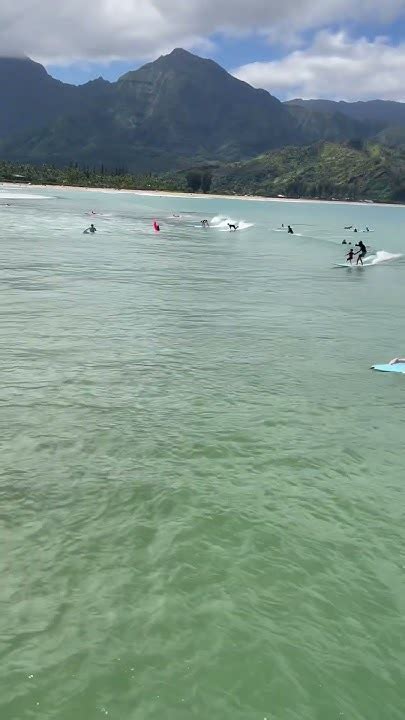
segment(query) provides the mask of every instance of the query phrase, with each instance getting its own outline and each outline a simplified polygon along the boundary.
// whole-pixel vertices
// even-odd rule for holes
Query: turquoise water
[[[341,240],[365,239],[376,253],[405,254],[405,208],[150,197],[32,189],[1,191],[0,338],[1,411],[0,552],[0,717],[5,720],[174,720],[334,720],[403,720],[405,704],[405,612],[404,485],[405,376],[372,373],[369,366],[405,352],[404,257],[362,269],[333,268],[345,255]],[[233,233],[195,227],[202,218],[244,220],[246,229]],[[357,236],[342,230],[351,223],[376,232]],[[93,219],[99,232],[94,236],[81,234]],[[291,236],[276,229],[290,222],[298,234]],[[161,222],[161,234],[151,231],[155,217]]]

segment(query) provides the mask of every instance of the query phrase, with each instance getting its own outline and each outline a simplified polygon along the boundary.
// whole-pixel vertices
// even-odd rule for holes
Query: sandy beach
[[[152,197],[190,198],[200,200],[213,200],[217,199],[228,200],[279,203],[310,203],[338,205],[350,205],[361,206],[368,205],[388,207],[404,207],[400,204],[365,202],[358,201],[336,200],[328,200],[301,198],[285,198],[260,196],[242,195],[209,194],[173,192],[167,191],[141,190],[106,188],[93,188],[78,186],[59,185],[31,184],[24,184],[1,182],[0,187],[9,190],[18,189],[18,190],[34,188],[48,191],[81,191],[91,193],[123,194]]]

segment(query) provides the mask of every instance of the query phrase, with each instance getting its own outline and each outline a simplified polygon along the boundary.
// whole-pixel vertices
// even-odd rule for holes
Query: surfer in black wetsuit
[[[93,223],[92,222],[91,226],[84,231],[84,234],[88,234],[89,233],[93,234],[97,231]]]
[[[228,224],[230,231],[235,231],[239,228],[238,227],[237,225],[232,223],[228,223]]]
[[[291,226],[289,224],[288,226],[288,234],[294,234],[294,232]]]
[[[361,263],[363,266],[363,258],[365,257],[367,253],[367,249],[363,242],[360,240],[356,245],[359,249],[358,253],[357,254],[357,264]]]
[[[342,241],[342,245],[347,245],[347,241],[345,239]]]
[[[208,220],[205,219],[201,221],[202,227],[208,228],[209,227],[209,223]]]

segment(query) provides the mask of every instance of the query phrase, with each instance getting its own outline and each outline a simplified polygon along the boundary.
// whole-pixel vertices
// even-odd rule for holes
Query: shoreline
[[[180,199],[185,198],[189,199],[230,200],[257,202],[298,203],[313,203],[318,204],[341,205],[376,207],[396,207],[403,208],[405,204],[393,203],[374,202],[339,200],[329,200],[302,198],[285,198],[247,195],[237,195],[186,193],[171,191],[145,190],[87,187],[78,186],[17,183],[7,182],[0,182],[0,189],[5,188],[9,190],[38,189],[49,191],[81,191],[91,193],[124,194],[139,196]]]

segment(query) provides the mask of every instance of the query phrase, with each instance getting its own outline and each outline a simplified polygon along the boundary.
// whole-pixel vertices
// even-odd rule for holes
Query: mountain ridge
[[[3,139],[0,150],[4,159],[64,163],[70,160],[89,163],[120,164],[124,158],[129,168],[142,167],[154,170],[181,164],[183,158],[194,156],[204,159],[210,157],[228,160],[251,156],[270,148],[305,140],[287,108],[269,93],[255,89],[231,75],[213,61],[200,58],[185,51],[178,49],[168,55],[122,76],[117,82],[107,84],[102,81],[84,86],[69,86],[68,103],[40,127],[21,135]],[[59,85],[52,89],[58,92],[62,89]]]
[[[213,60],[203,58],[177,47],[172,52],[123,75],[114,82],[98,78],[79,86],[67,84],[53,78],[42,65],[27,58],[0,58],[0,90],[5,101],[0,105],[0,156],[8,160],[64,165],[70,162],[111,167],[126,167],[132,171],[162,171],[186,166],[191,160],[230,162],[252,158],[266,151],[292,145],[301,146],[321,141],[344,142],[351,139],[367,140],[374,136],[389,137],[392,144],[402,139],[403,132],[386,129],[394,125],[405,126],[405,104],[395,103],[387,108],[384,101],[357,103],[299,99],[283,103],[266,90],[254,88],[230,74]]]

